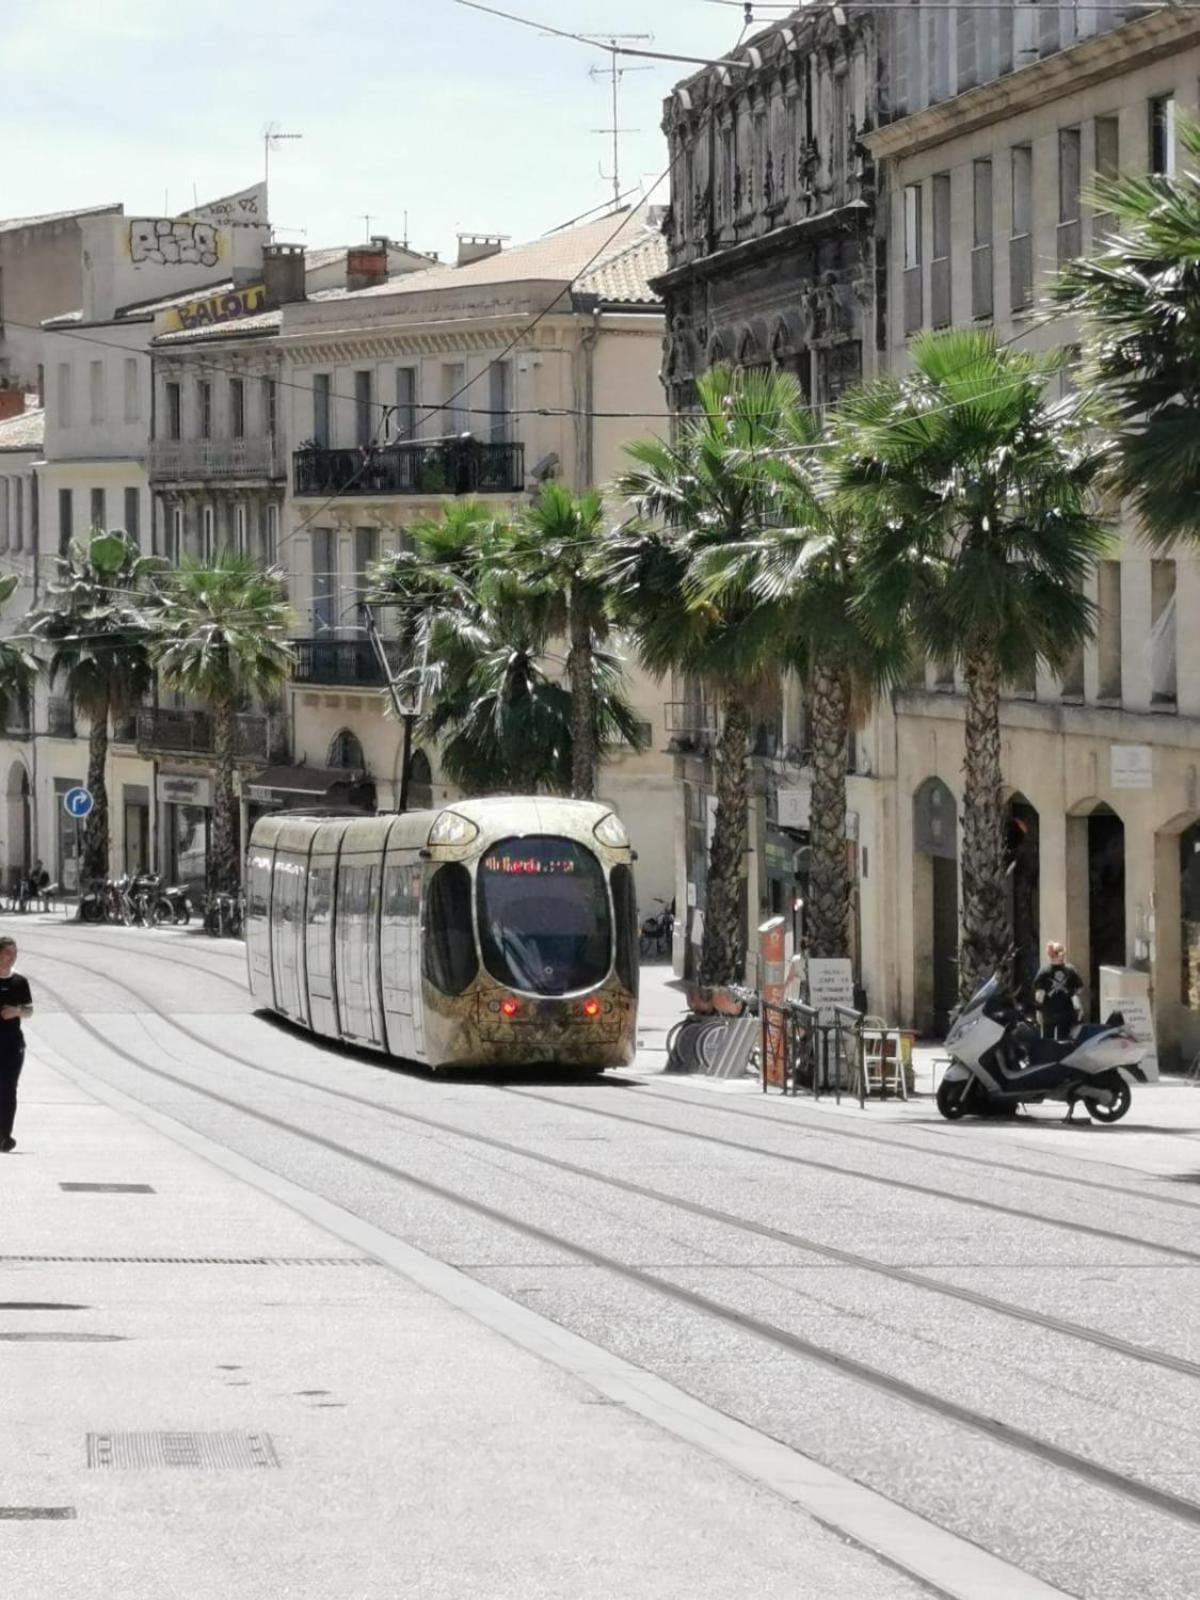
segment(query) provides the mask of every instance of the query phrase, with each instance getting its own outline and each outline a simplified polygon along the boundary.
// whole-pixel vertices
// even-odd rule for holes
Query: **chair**
[[[888,1026],[882,1018],[869,1016],[864,1019],[862,1035],[863,1045],[863,1063],[867,1093],[877,1092],[884,1098],[889,1091],[889,1077],[891,1091],[901,1098],[907,1099],[907,1087],[899,1045],[899,1030]]]

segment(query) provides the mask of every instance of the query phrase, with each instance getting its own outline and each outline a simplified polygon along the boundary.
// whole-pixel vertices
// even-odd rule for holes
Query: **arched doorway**
[[[1124,824],[1119,815],[1103,801],[1087,805],[1067,820],[1067,953],[1085,979],[1090,1017],[1096,1020],[1099,1004],[1099,967],[1127,965]]]
[[[913,805],[914,873],[914,999],[917,1021],[924,1031],[940,1035],[946,1031],[950,1014],[958,1000],[959,905],[957,847],[957,809],[953,794],[941,779],[929,778],[916,790]]]
[[[1038,812],[1021,794],[1015,794],[1009,804],[1007,826],[1007,853],[1009,877],[1010,923],[1015,950],[1013,980],[1017,993],[1024,999],[1032,999],[1032,980],[1040,966],[1040,849]]]
[[[433,803],[432,776],[431,764],[425,751],[417,747],[410,759],[408,799],[410,809],[418,810],[431,808]]]
[[[359,738],[350,729],[342,729],[334,737],[330,745],[327,764],[330,768],[343,769],[362,773],[366,771],[364,751]]]
[[[27,769],[21,761],[15,760],[10,767],[6,789],[7,851],[5,865],[5,878],[11,885],[23,870],[32,864],[32,798],[30,781]]]

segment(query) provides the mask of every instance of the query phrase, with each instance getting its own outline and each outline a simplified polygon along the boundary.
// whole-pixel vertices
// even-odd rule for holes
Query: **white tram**
[[[594,1070],[631,1063],[636,1043],[638,933],[631,850],[622,822],[606,804],[545,798],[460,800],[439,810],[350,818],[281,814],[262,818],[253,829],[248,855],[246,937],[251,990],[259,1003],[316,1032],[437,1068],[558,1064]]]

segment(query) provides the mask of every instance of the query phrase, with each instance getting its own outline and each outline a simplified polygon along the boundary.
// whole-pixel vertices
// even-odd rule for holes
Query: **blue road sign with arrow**
[[[74,786],[63,795],[63,803],[64,809],[68,815],[78,821],[87,817],[94,808],[94,800],[92,794],[85,786]]]

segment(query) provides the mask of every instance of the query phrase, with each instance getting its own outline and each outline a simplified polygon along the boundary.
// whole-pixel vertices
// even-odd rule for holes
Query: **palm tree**
[[[596,562],[605,529],[602,497],[591,489],[577,496],[555,481],[545,481],[531,507],[521,516],[508,542],[507,557],[520,584],[548,597],[550,626],[569,640],[566,668],[571,691],[572,743],[571,795],[588,800],[595,797],[597,765],[596,709],[593,703],[594,659],[597,645],[609,634],[608,595]]]
[[[765,489],[775,497],[779,523],[755,539],[713,549],[705,561],[701,594],[706,598],[731,589],[779,610],[778,658],[800,676],[808,704],[812,767],[809,876],[805,919],[808,953],[824,959],[850,956],[849,915],[851,885],[846,830],[849,741],[852,731],[863,723],[879,693],[903,681],[910,651],[903,625],[877,635],[859,608],[866,534],[850,502],[837,496],[830,442],[811,411],[797,407],[783,416],[775,449],[756,457],[752,468],[762,475]]]
[[[235,892],[241,877],[234,780],[237,706],[279,692],[290,676],[294,654],[286,638],[290,618],[279,568],[264,569],[248,558],[225,549],[203,567],[186,557],[165,585],[159,633],[152,654],[165,685],[206,702],[212,718],[217,773],[208,879],[211,890]]]
[[[1046,385],[1062,358],[1031,355],[998,345],[992,332],[953,330],[921,335],[910,344],[911,374],[881,379],[843,400],[835,425],[842,494],[873,533],[863,546],[861,615],[879,640],[905,619],[935,658],[959,665],[966,684],[960,986],[964,998],[1004,960],[1009,942],[999,701],[1004,683],[1027,678],[1041,662],[1059,671],[1092,633],[1094,608],[1082,593],[1085,577],[1108,545],[1107,532],[1091,507],[1104,449],[1079,398],[1050,402]]]
[[[106,777],[110,717],[121,714],[140,699],[154,681],[149,653],[155,625],[155,598],[149,583],[163,563],[141,554],[136,540],[121,530],[93,531],[85,540],[72,542],[66,555],[56,557],[57,574],[47,587],[48,602],[30,617],[30,635],[51,647],[47,673],[52,684],[63,680],[74,708],[90,721],[87,784],[94,802],[84,830],[80,885],[107,876],[109,869],[109,806]]]
[[[1113,485],[1132,501],[1144,533],[1159,545],[1179,539],[1200,540],[1200,363],[1200,158],[1200,126],[1180,118],[1176,124],[1180,143],[1194,165],[1175,175],[1122,176],[1097,181],[1093,204],[1115,217],[1116,227],[1101,252],[1065,266],[1053,291],[1059,306],[1082,319],[1086,353],[1084,380],[1105,401],[1116,430]]]
[[[0,639],[0,728],[5,725],[10,706],[14,703],[27,705],[39,671],[39,664],[33,655],[20,643],[10,637]],[[21,573],[10,573],[0,579],[0,606],[6,603],[20,583]]]
[[[560,681],[549,647],[563,616],[560,597],[545,580],[530,582],[512,559],[513,531],[476,503],[449,506],[441,520],[416,524],[408,530],[410,548],[388,556],[373,569],[371,598],[400,611],[398,655],[405,664],[404,682],[413,686],[421,676],[427,704],[420,721],[422,731],[442,743],[441,764],[448,778],[469,793],[571,791],[575,767],[576,679],[568,690]],[[619,740],[639,742],[635,715],[620,694],[620,666],[615,657],[592,649],[585,695],[588,708],[587,742],[592,752],[604,752]]]
[[[746,757],[754,703],[760,696],[778,647],[778,617],[776,609],[738,588],[705,595],[706,562],[714,549],[756,540],[777,511],[776,497],[762,474],[750,469],[763,452],[775,447],[784,419],[802,405],[798,383],[784,374],[740,373],[718,366],[697,383],[697,414],[682,423],[673,442],[645,439],[627,447],[633,464],[619,477],[617,488],[634,506],[640,519],[613,537],[604,561],[619,620],[630,628],[645,667],[659,679],[671,671],[708,684],[721,699],[723,718],[715,756],[716,817],[709,859],[699,978],[703,985],[717,986],[740,980],[745,965],[746,933],[742,888],[748,809]]]

